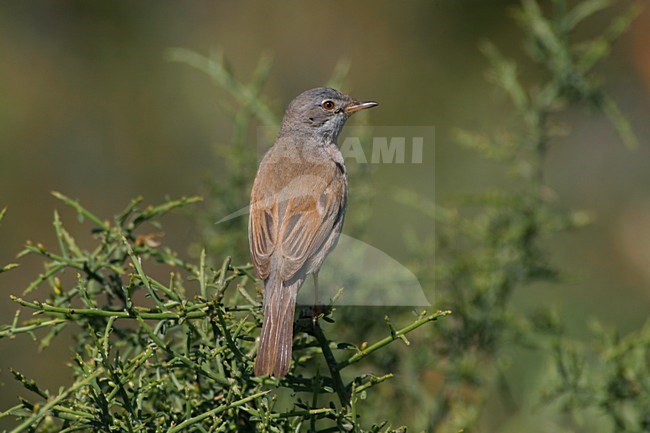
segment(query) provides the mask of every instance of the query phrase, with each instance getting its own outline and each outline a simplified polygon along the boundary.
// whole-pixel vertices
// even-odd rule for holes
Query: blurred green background
[[[403,209],[382,195],[382,186],[400,180],[400,186],[432,191],[440,203],[503,180],[497,168],[450,140],[455,127],[487,131],[507,124],[508,107],[505,97],[484,80],[487,63],[476,47],[484,37],[493,40],[506,55],[521,59],[520,32],[508,14],[515,1],[440,0],[400,2],[282,2],[140,1],[136,2],[36,1],[0,2],[0,207],[8,206],[8,214],[0,225],[0,263],[12,262],[26,239],[53,244],[52,211],[59,208],[71,233],[87,235],[88,227],[75,225],[72,214],[49,194],[53,189],[80,200],[97,214],[108,216],[121,210],[131,198],[142,194],[151,203],[170,196],[202,194],[207,179],[217,177],[224,166],[214,148],[230,141],[233,126],[223,107],[229,96],[214,86],[206,76],[186,66],[165,61],[164,52],[169,47],[186,47],[205,54],[220,47],[238,79],[247,81],[261,55],[272,54],[275,64],[264,94],[278,113],[300,91],[326,83],[341,58],[352,62],[345,90],[357,98],[377,100],[382,104],[368,115],[370,124],[380,126],[435,126],[436,149],[425,149],[425,164],[413,171],[380,169],[373,174],[378,191],[371,222],[363,240],[398,259],[408,260],[404,247],[394,239],[403,229]],[[515,297],[522,309],[541,304],[558,306],[573,333],[582,334],[593,316],[624,331],[640,327],[650,312],[650,139],[650,48],[650,10],[646,10],[616,45],[614,53],[599,72],[607,81],[606,89],[631,120],[642,146],[636,150],[626,150],[605,118],[579,108],[570,114],[571,135],[551,147],[547,173],[561,206],[592,211],[597,221],[586,229],[549,240],[553,263],[571,277],[561,284],[541,285]],[[0,409],[15,404],[19,389],[7,369],[16,366],[46,387],[55,388],[69,380],[64,364],[70,353],[64,338],[41,354],[27,337],[11,343],[0,339]],[[37,261],[24,260],[19,269],[2,275],[0,282],[0,320],[9,322],[16,308],[7,295],[19,293],[39,270]],[[199,238],[190,217],[177,216],[165,222],[166,243],[182,251]],[[609,19],[607,11],[580,28],[586,34],[597,33]],[[530,65],[521,71],[525,79],[539,73]],[[425,221],[417,230],[429,232],[431,223]]]

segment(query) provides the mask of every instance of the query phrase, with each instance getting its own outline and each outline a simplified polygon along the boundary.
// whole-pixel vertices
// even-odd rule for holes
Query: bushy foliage
[[[602,33],[582,42],[575,39],[575,26],[609,6],[609,1],[551,1],[547,10],[534,0],[524,0],[514,14],[524,33],[525,48],[531,61],[545,71],[535,83],[521,78],[516,63],[504,57],[494,45],[486,42],[480,48],[490,61],[489,79],[507,95],[512,107],[511,129],[487,133],[457,130],[456,141],[504,168],[513,187],[487,189],[460,202],[437,204],[408,191],[394,191],[393,198],[436,223],[436,238],[421,238],[410,232],[404,234],[418,278],[444,311],[429,313],[393,308],[384,322],[368,316],[363,309],[327,306],[317,323],[308,309],[299,314],[291,373],[283,380],[252,377],[252,365],[261,318],[260,299],[249,264],[236,264],[228,257],[247,257],[245,218],[233,219],[215,226],[214,220],[244,205],[257,166],[257,150],[250,147],[251,127],[261,124],[272,138],[279,121],[279,109],[263,101],[263,86],[272,65],[263,57],[249,85],[238,81],[220,56],[205,57],[185,49],[170,50],[169,57],[203,71],[230,96],[234,128],[232,143],[221,148],[227,172],[210,186],[208,204],[197,221],[210,254],[198,247],[195,260],[188,261],[159,243],[157,218],[170,210],[193,203],[195,197],[143,208],[137,199],[109,222],[95,215],[74,200],[55,194],[92,225],[94,247],[80,249],[55,213],[54,226],[59,243],[57,252],[38,244],[29,244],[23,253],[44,257],[45,269],[15,301],[22,307],[11,324],[0,326],[0,339],[28,333],[45,347],[66,327],[75,327],[74,384],[55,394],[14,370],[14,376],[35,395],[0,414],[19,420],[12,432],[107,431],[151,432],[284,431],[405,431],[382,420],[394,420],[428,432],[490,431],[480,422],[491,399],[509,402],[508,366],[501,357],[508,348],[523,347],[549,357],[554,365],[539,403],[554,409],[555,424],[570,432],[593,428],[585,419],[595,412],[601,420],[600,432],[650,432],[649,326],[622,337],[595,324],[595,343],[577,341],[565,332],[561,317],[546,308],[527,315],[513,307],[512,295],[539,281],[559,282],[563,274],[551,265],[552,252],[542,247],[550,235],[580,228],[591,221],[588,212],[560,208],[545,178],[547,149],[568,132],[561,122],[566,111],[582,104],[607,115],[629,147],[637,144],[630,126],[592,71],[639,12],[635,6],[616,18]],[[350,172],[360,208],[374,195],[364,167],[356,166]],[[351,213],[346,231],[357,235],[366,224],[367,212]],[[29,299],[34,288],[46,286],[49,296],[44,302]],[[331,84],[341,88],[347,66],[343,63],[335,72]],[[375,343],[354,345],[351,328]],[[450,313],[455,314],[411,334],[415,329]],[[25,311],[37,313],[25,321]],[[392,323],[408,323],[401,329]]]
[[[34,301],[12,297],[21,306],[36,313],[36,318],[21,321],[18,313],[13,323],[0,327],[0,337],[13,337],[22,333],[34,334],[44,348],[66,327],[75,326],[75,357],[71,365],[74,381],[70,387],[53,394],[15,370],[13,374],[37,398],[33,402],[26,400],[2,414],[16,416],[20,421],[14,432],[128,431],[139,432],[293,431],[307,424],[313,431],[326,423],[332,429],[365,431],[356,412],[358,399],[364,399],[369,389],[391,377],[366,374],[344,383],[340,372],[413,330],[449,312],[423,313],[401,331],[393,328],[386,338],[360,349],[351,344],[329,341],[319,323],[330,321],[330,309],[325,309],[321,322],[313,323],[311,313],[300,319],[296,344],[296,359],[286,380],[258,379],[252,375],[252,360],[256,349],[255,333],[261,322],[261,311],[249,265],[237,266],[227,257],[218,268],[208,267],[204,253],[197,264],[184,261],[174,252],[162,246],[157,238],[157,218],[175,208],[199,201],[192,197],[141,208],[137,199],[110,222],[102,220],[76,201],[54,193],[93,225],[94,247],[83,250],[70,235],[56,213],[54,224],[58,241],[58,251],[52,251],[39,244],[29,244],[21,255],[36,254],[45,258],[45,271],[24,291],[23,298],[43,284],[50,290],[47,301]],[[346,357],[338,363],[331,352],[337,349],[345,350]],[[315,366],[322,358],[330,374],[320,374]],[[152,277],[152,273],[169,275],[165,282]],[[379,431],[375,425],[368,431]]]

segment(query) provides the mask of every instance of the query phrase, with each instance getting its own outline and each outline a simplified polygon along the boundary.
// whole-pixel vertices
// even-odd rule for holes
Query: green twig
[[[108,230],[109,226],[99,218],[86,209],[76,200],[74,200],[56,191],[52,191],[51,194],[58,199],[62,201],[69,206],[73,208],[81,215],[87,218],[104,231]]]
[[[241,406],[270,392],[270,390],[259,392],[242,399],[236,401],[227,405],[223,405],[191,418],[187,419],[176,426],[169,429],[167,433],[174,433],[183,431],[192,425],[200,422],[205,419],[216,415],[227,410]]]
[[[415,321],[409,325],[401,329],[396,331],[390,335],[358,352],[349,358],[337,364],[337,372],[359,361],[374,352],[387,345],[393,341],[398,339],[421,326],[429,322],[434,321],[441,317],[449,315],[452,313],[449,309],[444,311],[437,311],[437,312],[423,317]]]
[[[87,385],[103,373],[103,369],[99,368],[82,380],[74,384],[69,388],[62,392],[60,392],[58,396],[52,399],[42,406],[31,416],[26,419],[16,427],[9,432],[12,433],[18,433],[29,429],[43,419],[50,411],[71,394],[86,386]]]
[[[191,368],[195,371],[206,376],[223,386],[229,386],[233,383],[223,377],[219,376],[213,372],[202,367],[184,355],[173,350],[169,345],[156,335],[156,332],[149,327],[140,316],[136,316],[136,318],[141,327],[146,331],[149,337],[155,344],[181,362]]]
[[[329,342],[325,336],[318,322],[315,322],[313,329],[314,334],[320,346],[324,356],[333,381],[334,388],[339,398],[340,402],[343,407],[349,406],[350,402],[350,397],[343,383],[340,373],[340,368],[329,346]]]

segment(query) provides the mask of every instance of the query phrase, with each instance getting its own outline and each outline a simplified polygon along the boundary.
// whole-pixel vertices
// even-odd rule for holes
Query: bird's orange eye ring
[[[336,105],[333,100],[327,99],[321,103],[322,108],[329,111],[333,110],[336,106]]]

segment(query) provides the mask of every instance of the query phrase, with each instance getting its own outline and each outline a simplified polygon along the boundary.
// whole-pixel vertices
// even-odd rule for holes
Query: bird
[[[297,293],[308,275],[312,275],[316,294],[318,290],[318,273],[326,257],[335,247],[342,229],[348,201],[348,181],[344,158],[337,145],[337,138],[348,118],[355,112],[377,106],[377,101],[360,102],[333,88],[319,87],[301,93],[287,107],[275,142],[261,160],[252,188],[248,230],[250,251],[255,272],[263,284],[263,322],[254,368],[254,375],[282,377],[288,373],[291,360],[294,317]]]

